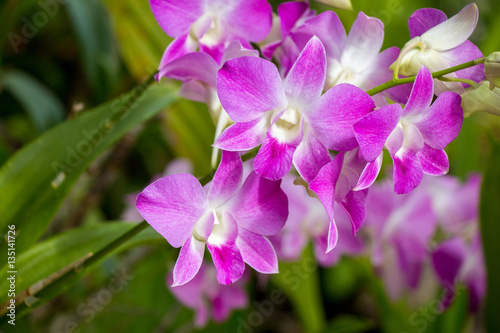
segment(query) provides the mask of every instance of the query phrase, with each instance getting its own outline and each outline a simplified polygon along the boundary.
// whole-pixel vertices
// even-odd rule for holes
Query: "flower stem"
[[[394,79],[394,78],[382,84],[367,91],[370,96],[372,96],[386,90],[396,86],[404,84],[413,82],[417,76],[410,76],[412,77]],[[439,78],[445,75],[467,68],[484,63],[487,57],[482,57],[453,67],[431,73],[434,78]]]

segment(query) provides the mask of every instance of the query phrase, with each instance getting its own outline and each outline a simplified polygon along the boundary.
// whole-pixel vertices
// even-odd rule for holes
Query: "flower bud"
[[[487,79],[490,83],[490,88],[492,91],[495,87],[500,88],[500,52],[493,52],[493,53],[489,55],[486,59],[484,64],[485,70],[485,75]]]
[[[500,116],[500,88],[494,87],[493,91],[488,88],[488,81],[483,81],[477,88],[469,89],[462,95],[462,107],[464,112],[464,116],[467,117],[476,112],[485,112],[499,116]]]
[[[350,0],[315,0],[318,2],[328,5],[328,6],[340,9],[349,10],[353,10],[353,8]]]

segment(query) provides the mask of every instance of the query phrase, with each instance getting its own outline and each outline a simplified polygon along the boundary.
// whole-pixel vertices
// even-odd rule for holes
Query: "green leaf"
[[[315,258],[313,257],[311,247],[303,254],[301,261],[294,263],[281,262],[279,265],[280,274],[272,276],[272,281],[287,295],[294,307],[294,309],[302,321],[304,332],[322,332],[326,325],[322,302],[318,269]]]
[[[0,86],[10,92],[19,102],[28,113],[32,119],[35,127],[40,133],[59,123],[64,120],[64,106],[58,97],[44,85],[36,79],[29,75],[18,70],[8,69],[10,70],[3,70],[0,75]]]
[[[480,221],[482,238],[487,271],[486,313],[486,328],[488,332],[500,332],[500,285],[497,280],[500,275],[500,261],[498,258],[500,251],[500,243],[497,238],[500,233],[500,143],[492,137],[490,141],[489,154],[485,164],[484,178],[482,184],[480,206]]]
[[[70,18],[81,46],[82,60],[87,78],[94,93],[101,99],[107,96],[118,80],[120,65],[117,48],[105,6],[98,0],[70,1],[66,6]]]
[[[329,326],[327,332],[344,333],[357,333],[369,331],[374,329],[374,322],[370,319],[364,318],[351,315],[342,315],[335,318],[334,319]]]
[[[58,235],[36,245],[16,258],[16,288],[17,294],[29,288],[36,298],[38,289],[65,272],[65,267],[78,273],[51,289],[48,296],[43,297],[42,302],[36,302],[35,306],[25,307],[25,303],[21,303],[24,309],[16,313],[21,316],[54,297],[72,285],[106,258],[135,246],[165,242],[163,238],[151,228],[144,230],[135,236],[106,254],[88,267],[79,272],[78,262],[101,250],[119,235],[126,233],[138,225],[137,223],[111,222],[105,224],[88,226],[72,230]],[[1,290],[8,290],[8,281],[4,278],[0,283]],[[0,271],[2,276],[6,276],[9,269],[6,264]],[[7,293],[0,295],[0,302],[8,300]],[[31,297],[27,297],[28,303]]]
[[[172,88],[161,85],[156,85],[146,90],[146,86],[141,86],[132,92],[87,112],[48,131],[14,155],[0,170],[0,217],[0,230],[7,230],[7,225],[16,225],[16,247],[19,254],[37,240],[43,233],[74,184],[94,159],[135,126],[149,119],[160,112],[175,100],[176,96]]]
[[[173,105],[168,114],[166,114],[165,121],[166,132],[168,136],[168,142],[172,143],[172,147],[176,155],[188,158],[193,162],[195,175],[200,176],[207,174],[210,170],[210,161],[215,132],[215,127],[209,114],[206,107],[202,104],[186,100],[181,100]]]
[[[113,23],[120,45],[120,51],[126,66],[135,78],[142,78],[149,72],[158,67],[162,56],[166,48],[173,39],[166,35],[156,21],[147,2],[142,2],[134,0],[124,0],[120,1],[110,0],[104,0],[105,5],[107,6],[113,17]]]

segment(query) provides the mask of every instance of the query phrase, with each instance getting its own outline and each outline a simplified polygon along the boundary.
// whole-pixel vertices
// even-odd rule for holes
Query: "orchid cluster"
[[[152,11],[166,34],[174,38],[161,59],[157,80],[174,79],[182,82],[180,93],[183,97],[206,104],[216,125],[213,161],[215,167],[220,152],[221,160],[210,182],[203,184],[190,173],[173,174],[156,180],[137,196],[137,209],[145,220],[173,246],[181,250],[170,280],[174,290],[182,286],[212,284],[215,275],[221,285],[232,284],[244,276],[246,264],[262,274],[278,273],[278,259],[291,260],[298,258],[309,240],[313,240],[315,257],[322,266],[334,265],[342,254],[357,255],[371,249],[373,262],[391,286],[399,286],[389,292],[396,298],[405,287],[416,288],[425,267],[433,266],[438,277],[451,289],[457,280],[469,285],[474,295],[471,300],[474,308],[484,293],[484,268],[481,261],[469,260],[469,255],[481,257],[477,228],[472,234],[461,235],[461,227],[476,219],[476,205],[467,210],[467,202],[477,204],[477,178],[472,178],[474,201],[454,178],[428,178],[423,175],[444,176],[450,167],[444,148],[459,135],[464,116],[461,95],[473,96],[487,76],[494,76],[494,70],[485,70],[482,52],[468,39],[477,24],[478,8],[472,3],[450,19],[437,9],[418,9],[409,19],[410,41],[401,49],[394,47],[381,51],[385,28],[379,19],[360,13],[347,34],[336,12],[327,11],[317,15],[305,1],[281,3],[275,15],[267,0],[196,0],[192,1],[150,0]],[[375,183],[382,167],[385,147],[392,161],[392,181]],[[228,309],[241,306],[246,296],[240,296],[214,311],[215,319],[223,318]],[[204,312],[197,317],[201,324],[206,320],[207,310],[197,299],[182,296],[187,304]],[[430,241],[438,229],[446,230],[448,239],[432,249]],[[208,296],[214,302],[226,299],[225,292],[214,287]],[[211,256],[216,272],[203,261],[206,246]],[[456,205],[457,216],[450,217],[448,205]],[[369,241],[355,236],[358,231],[370,236]],[[449,259],[457,248],[461,258]],[[250,151],[256,153],[253,159],[244,154]],[[488,77],[493,86],[496,79]]]

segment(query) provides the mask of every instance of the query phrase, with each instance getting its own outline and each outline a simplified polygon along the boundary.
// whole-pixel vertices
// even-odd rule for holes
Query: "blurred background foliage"
[[[132,95],[122,95],[140,85],[155,71],[164,50],[171,40],[156,23],[147,0],[68,0],[64,1],[0,0],[0,139],[0,213],[8,212],[9,216],[2,214],[1,230],[12,221],[19,223],[20,236],[17,241],[18,292],[72,263],[86,253],[95,252],[116,236],[130,229],[132,225],[118,222],[127,203],[125,195],[139,191],[175,157],[188,157],[193,163],[195,176],[200,177],[210,171],[210,158],[214,127],[205,105],[175,98],[176,83],[170,83],[148,89],[143,97],[125,110],[118,108]],[[192,332],[193,312],[181,306],[165,288],[165,275],[173,266],[177,253],[150,228],[90,267],[91,273],[67,283],[62,294],[57,289],[44,304],[17,321],[15,327],[3,323],[0,329],[15,332],[170,332]],[[271,291],[277,288],[284,291],[288,298],[254,332],[377,332],[416,332],[408,319],[415,310],[401,303],[393,304],[386,298],[382,285],[365,259],[343,259],[339,265],[328,269],[316,268],[301,276],[295,289],[282,277],[303,267],[303,262],[280,264],[281,274],[272,277],[267,285],[254,276],[249,284],[251,303],[266,299]],[[499,120],[487,115],[474,115],[466,120],[460,136],[448,149],[452,173],[463,178],[472,171],[485,171],[489,187],[483,190],[482,214],[489,272],[489,277],[500,276],[500,271],[494,257],[500,252],[493,236],[500,234],[500,227],[488,222],[498,220],[500,154],[498,146]],[[414,10],[424,7],[438,7],[451,17],[470,1],[444,0],[352,0],[354,11],[337,11],[348,30],[359,11],[380,18],[386,26],[385,48],[392,46],[402,47],[409,37],[406,21]],[[478,0],[480,20],[472,39],[486,55],[500,48],[500,2],[493,0]],[[85,155],[76,167],[56,172],[51,161],[64,162],[68,145],[74,147],[83,139],[82,130],[93,131],[106,114],[114,131],[94,145],[100,147]],[[470,327],[466,314],[467,295],[463,292],[448,311],[428,322],[425,332],[461,332]],[[88,303],[105,288],[118,271],[127,281],[123,291],[114,293],[106,306],[89,310]],[[236,312],[225,324],[210,324],[204,332],[232,332],[255,309],[253,304],[248,309]],[[0,301],[6,301],[6,280],[2,279]],[[326,5],[311,3],[318,12],[329,9]],[[500,292],[488,299],[494,309]],[[133,116],[122,119],[112,119],[130,111]],[[1,253],[6,253],[4,241],[0,246]],[[24,147],[23,154],[13,155]],[[272,0],[274,8],[281,2]]]

